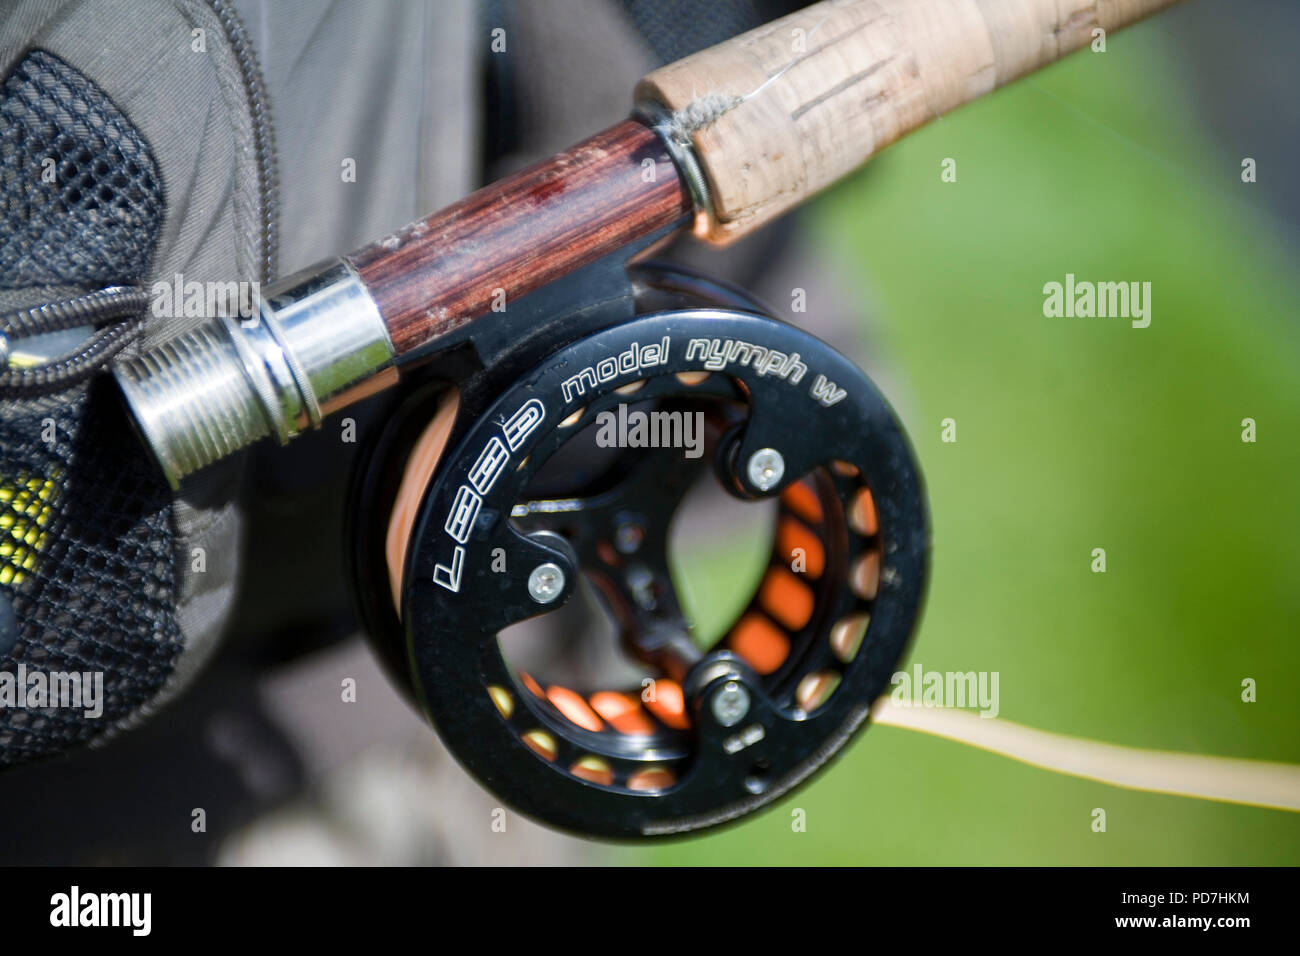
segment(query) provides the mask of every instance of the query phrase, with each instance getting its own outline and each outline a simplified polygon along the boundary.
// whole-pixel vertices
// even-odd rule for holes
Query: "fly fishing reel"
[[[409,395],[376,442],[354,491],[356,581],[363,617],[385,661],[465,767],[510,805],[551,825],[586,835],[620,838],[679,834],[732,820],[779,798],[822,766],[861,728],[903,654],[918,613],[926,576],[928,532],[922,487],[905,435],[882,397],[861,371],[812,335],[763,315],[738,294],[684,273],[660,272],[657,285],[676,287],[676,306],[592,329],[556,349],[525,343],[487,364],[510,375],[477,372],[450,389],[445,371]],[[687,503],[708,490],[722,501],[691,518],[714,544],[763,538],[749,548],[760,576],[724,625],[705,635],[687,614],[670,545]]]

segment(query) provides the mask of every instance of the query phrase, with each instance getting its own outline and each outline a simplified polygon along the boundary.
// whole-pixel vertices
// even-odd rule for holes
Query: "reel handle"
[[[671,110],[679,132],[690,139],[708,185],[712,213],[696,232],[716,244],[730,242],[771,221],[858,167],[890,143],[943,114],[1091,43],[1096,27],[1111,32],[1168,7],[1177,0],[1013,0],[826,0],[648,74],[637,87],[637,101],[651,101]]]

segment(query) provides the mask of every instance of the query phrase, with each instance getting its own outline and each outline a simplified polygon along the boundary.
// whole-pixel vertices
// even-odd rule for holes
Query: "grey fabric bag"
[[[195,284],[268,283],[281,259],[291,270],[381,234],[467,191],[472,159],[471,3],[273,4],[203,0],[18,0],[0,9],[0,141],[0,312],[27,309],[117,284],[152,293],[135,348],[163,341],[204,319],[169,294]],[[182,689],[202,667],[228,624],[247,555],[240,490],[248,462],[228,462],[189,481],[174,500],[126,426],[108,383],[99,380],[31,394],[0,388],[0,675],[102,675],[100,710],[47,706],[30,694],[5,706],[0,676],[0,765],[18,763],[108,736],[146,717]],[[91,331],[83,327],[13,341],[11,369],[81,346]],[[296,176],[280,196],[274,127],[284,130]],[[274,116],[254,49],[296,50],[269,60],[279,97]],[[320,480],[339,483],[348,455],[334,452],[305,469]],[[421,122],[411,122],[411,103],[422,104]],[[350,178],[339,174],[344,160],[359,172]],[[281,221],[293,225],[280,249]],[[288,599],[273,621],[294,611]]]
[[[274,145],[255,113],[264,95],[254,59],[234,12],[224,3],[19,0],[0,11],[0,137],[6,150],[0,190],[0,311],[30,307],[115,284],[149,289],[164,276],[184,275],[186,281],[265,280],[275,267]],[[0,549],[0,673],[80,674],[87,687],[102,679],[101,698],[95,708],[42,707],[40,698],[0,710],[0,763],[17,763],[107,735],[137,721],[183,684],[209,654],[231,606],[237,566],[215,556],[238,553],[237,463],[205,475],[174,502],[122,419],[102,379],[31,397],[8,390],[0,411],[0,521],[10,547]],[[181,313],[142,322],[141,342],[154,342],[202,318]],[[39,335],[13,344],[11,366],[20,356],[17,347],[60,351]],[[63,331],[64,346],[90,333],[83,329]]]

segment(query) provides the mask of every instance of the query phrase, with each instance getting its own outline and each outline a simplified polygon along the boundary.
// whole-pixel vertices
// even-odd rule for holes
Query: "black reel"
[[[686,307],[654,312],[602,328],[549,352],[526,346],[513,352],[514,381],[488,386],[481,374],[462,390],[459,415],[432,477],[418,475],[418,509],[398,520],[422,441],[427,444],[446,386],[436,381],[410,395],[376,444],[357,490],[357,577],[363,614],[384,658],[464,766],[505,801],[532,817],[579,834],[613,838],[677,835],[732,820],[779,798],[832,758],[863,725],[903,654],[921,604],[927,570],[928,526],[921,483],[908,443],[888,405],[861,371],[812,335],[758,313],[737,297],[744,311]],[[718,640],[706,646],[686,617],[670,565],[669,536],[688,492],[708,483],[754,508],[755,520],[773,522],[764,571],[752,598]],[[591,645],[602,616],[611,622],[625,661],[617,667]],[[663,273],[659,285],[693,286],[695,277]],[[549,640],[563,649],[548,659],[537,652]],[[393,536],[402,519],[410,534]]]

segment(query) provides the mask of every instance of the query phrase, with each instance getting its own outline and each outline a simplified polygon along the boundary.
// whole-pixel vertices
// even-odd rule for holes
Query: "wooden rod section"
[[[692,211],[691,199],[660,137],[645,125],[632,119],[614,126],[550,158],[476,192],[461,201],[368,246],[348,257],[376,302],[399,357],[487,312],[504,296],[507,303],[632,242],[675,223],[685,224]]]

